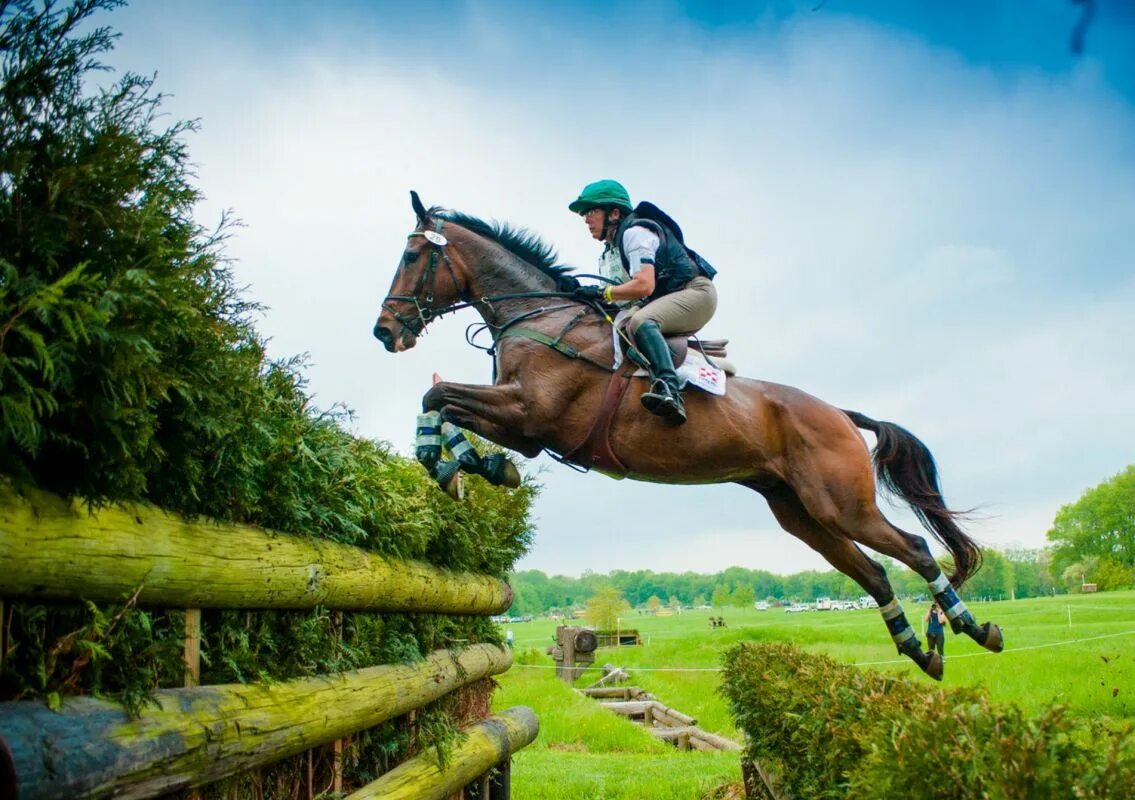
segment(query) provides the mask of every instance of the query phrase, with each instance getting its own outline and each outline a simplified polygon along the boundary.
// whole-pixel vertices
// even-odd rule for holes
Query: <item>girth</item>
[[[591,428],[583,441],[569,452],[564,454],[563,459],[574,463],[587,469],[595,468],[617,479],[623,479],[630,471],[618,458],[612,450],[610,442],[610,433],[613,419],[627,392],[632,374],[637,370],[637,365],[626,359],[608,381],[604,397]]]
[[[563,340],[567,334],[584,315],[580,314],[575,317],[555,336],[514,324],[508,326],[498,334],[497,340],[510,337],[525,338],[544,345],[569,358],[583,360],[611,373],[599,410],[586,437],[575,447],[563,455],[562,459],[587,469],[595,468],[615,478],[624,478],[630,471],[613,452],[610,442],[610,434],[614,417],[627,392],[631,378],[640,366],[631,358],[624,359],[617,370],[591,358]],[[676,367],[683,363],[691,347],[708,356],[724,358],[728,339],[702,340],[691,338],[686,333],[666,338]]]

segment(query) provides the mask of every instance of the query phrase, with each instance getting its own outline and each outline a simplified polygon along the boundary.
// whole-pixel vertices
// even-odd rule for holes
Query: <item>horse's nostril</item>
[[[373,331],[375,337],[385,346],[387,350],[392,350],[394,345],[394,338],[392,332],[379,324],[376,324]]]

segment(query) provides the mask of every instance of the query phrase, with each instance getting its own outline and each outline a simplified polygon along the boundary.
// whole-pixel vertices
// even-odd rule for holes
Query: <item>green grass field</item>
[[[603,710],[556,679],[544,649],[552,643],[555,621],[510,624],[515,637],[516,665],[499,679],[494,708],[531,705],[541,722],[539,739],[516,756],[512,777],[517,797],[555,800],[585,797],[606,800],[700,799],[716,785],[741,778],[736,753],[685,753],[659,742],[633,724]],[[970,605],[979,620],[1000,623],[1006,638],[1006,651],[994,656],[965,638],[947,634],[945,685],[983,685],[994,699],[1035,711],[1059,702],[1085,717],[1109,716],[1119,722],[1135,722],[1135,591]],[[782,610],[727,609],[723,611],[689,611],[670,617],[627,616],[621,626],[640,630],[644,646],[600,649],[595,665],[614,663],[631,671],[631,684],[643,687],[670,706],[698,718],[700,727],[732,738],[738,736],[725,702],[717,693],[720,653],[737,643],[749,641],[788,641],[864,668],[896,671],[931,684],[910,662],[898,658],[876,610],[833,611],[787,614]],[[919,627],[928,605],[906,603],[907,616]],[[598,679],[599,668],[589,670],[576,684],[580,688]],[[712,629],[708,617],[724,615],[728,628]]]

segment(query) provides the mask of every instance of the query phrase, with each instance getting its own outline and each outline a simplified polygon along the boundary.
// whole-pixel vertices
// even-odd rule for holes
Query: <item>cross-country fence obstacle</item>
[[[5,655],[4,601],[118,601],[133,594],[140,606],[185,609],[185,688],[159,690],[135,719],[121,705],[89,697],[67,697],[56,712],[37,700],[0,703],[0,788],[19,800],[46,800],[100,796],[144,798],[210,783],[333,742],[339,764],[346,737],[428,704],[457,689],[509,669],[513,654],[498,645],[476,644],[458,650],[436,651],[417,663],[382,665],[340,674],[269,684],[200,686],[201,608],[309,609],[320,605],[330,610],[489,616],[510,607],[512,588],[492,576],[447,571],[421,562],[397,561],[347,545],[271,532],[247,526],[187,520],[143,504],[91,511],[80,503],[35,490],[19,492],[0,480],[0,585],[0,659]],[[335,789],[341,789],[341,766],[333,771]],[[500,756],[505,760],[529,738]]]

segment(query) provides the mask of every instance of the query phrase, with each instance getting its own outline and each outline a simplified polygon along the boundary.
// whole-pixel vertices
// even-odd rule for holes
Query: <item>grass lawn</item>
[[[550,800],[585,797],[634,800],[702,798],[716,785],[741,778],[736,753],[682,753],[577,693],[555,678],[551,658],[543,652],[552,641],[557,622],[539,620],[509,625],[515,634],[516,664],[500,680],[493,707],[532,706],[541,722],[539,739],[515,757],[513,779],[517,797]],[[970,605],[979,621],[991,620],[1003,626],[1007,651],[991,655],[966,638],[947,634],[945,685],[983,685],[994,699],[1035,711],[1060,702],[1079,715],[1135,722],[1135,592],[1115,592]],[[600,649],[595,665],[614,663],[631,671],[631,684],[643,687],[668,705],[698,718],[700,727],[735,739],[738,735],[725,702],[717,693],[720,653],[737,643],[749,641],[788,641],[864,668],[896,671],[930,683],[908,660],[898,658],[876,610],[834,611],[787,614],[782,610],[727,609],[720,611],[687,611],[671,617],[629,616],[621,624],[641,632],[644,646]],[[905,604],[909,619],[920,627],[927,604]],[[590,669],[575,685],[584,686],[598,678],[599,668]],[[712,629],[708,617],[723,615],[729,627]]]

